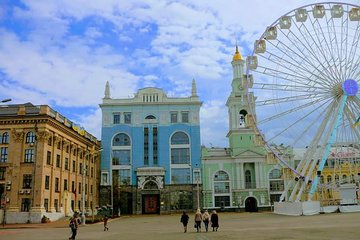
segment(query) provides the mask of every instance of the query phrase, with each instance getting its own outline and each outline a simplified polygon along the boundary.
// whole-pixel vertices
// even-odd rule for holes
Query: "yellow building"
[[[38,223],[44,215],[52,220],[71,215],[75,211],[82,211],[84,205],[87,213],[91,214],[98,205],[98,193],[100,166],[99,152],[100,143],[96,138],[61,115],[46,105],[36,106],[28,104],[0,106],[0,192],[2,209],[7,223],[23,223],[27,222]]]

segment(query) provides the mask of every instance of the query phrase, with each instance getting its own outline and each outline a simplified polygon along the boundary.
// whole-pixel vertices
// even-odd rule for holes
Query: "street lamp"
[[[9,102],[13,99],[7,98],[9,99],[5,99],[1,100],[1,103],[4,103]]]

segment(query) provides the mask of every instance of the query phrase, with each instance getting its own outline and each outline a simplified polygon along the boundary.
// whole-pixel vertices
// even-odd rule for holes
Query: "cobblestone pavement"
[[[112,219],[109,223],[110,230],[104,233],[102,223],[83,226],[80,227],[77,240],[105,239],[107,240],[124,239],[133,240],[137,239],[176,240],[182,239],[191,240],[240,239],[253,240],[306,239],[360,239],[360,213],[338,213],[296,217],[276,215],[272,213],[219,213],[220,227],[218,232],[207,232],[196,233],[193,227],[193,219],[194,215],[190,213],[190,220],[187,233],[183,233],[183,229],[180,220],[180,215],[168,215],[126,216],[116,219]],[[0,240],[31,240],[35,239],[39,240],[43,239],[49,240],[68,239],[70,235],[70,230],[66,221],[45,224],[34,224],[6,225],[5,229],[0,226]]]

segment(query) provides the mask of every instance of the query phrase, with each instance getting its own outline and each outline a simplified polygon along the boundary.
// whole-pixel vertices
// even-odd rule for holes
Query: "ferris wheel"
[[[255,41],[253,53],[247,57],[247,83],[249,91],[248,98],[250,112],[256,125],[257,130],[268,148],[275,156],[294,173],[294,177],[287,185],[281,199],[293,202],[312,199],[318,186],[322,182],[321,175],[329,155],[337,151],[351,153],[349,159],[355,160],[360,148],[360,34],[360,7],[352,4],[327,2],[307,5],[289,12],[279,18],[265,30],[259,40]],[[276,147],[283,144],[306,149],[302,159],[296,167],[292,165],[282,157]]]

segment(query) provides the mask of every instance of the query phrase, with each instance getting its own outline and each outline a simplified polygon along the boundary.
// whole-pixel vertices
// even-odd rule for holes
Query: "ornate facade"
[[[101,144],[96,138],[67,119],[46,105],[36,106],[28,104],[1,106],[0,111],[0,147],[1,151],[0,166],[0,193],[2,206],[7,223],[39,223],[44,215],[52,220],[71,215],[75,211],[83,211],[83,203],[88,214],[92,213],[98,205],[98,189],[100,174],[99,168],[100,164],[98,152]],[[81,194],[85,194],[83,199]]]
[[[105,94],[101,106],[102,112],[102,146],[101,183],[101,205],[112,205],[114,213],[142,214],[147,213],[163,213],[196,208],[201,185],[200,174],[201,165],[200,158],[200,136],[199,113],[201,103],[196,93],[195,81],[193,81],[191,96],[182,98],[172,98],[167,96],[163,90],[151,87],[138,90],[133,98],[123,99],[115,99],[110,97],[110,84],[106,83]]]

